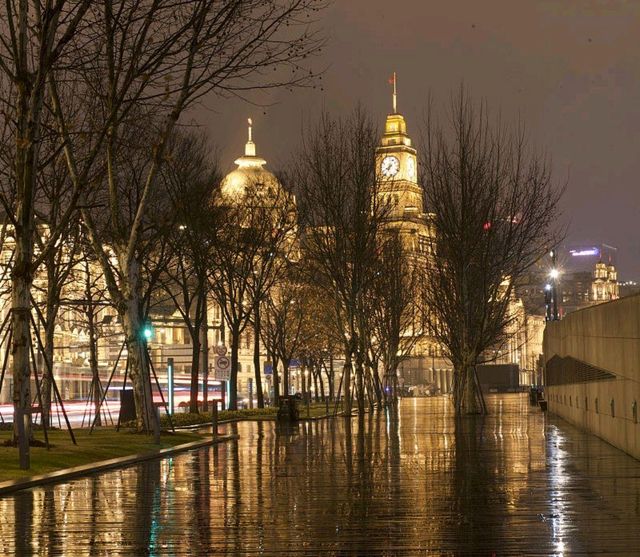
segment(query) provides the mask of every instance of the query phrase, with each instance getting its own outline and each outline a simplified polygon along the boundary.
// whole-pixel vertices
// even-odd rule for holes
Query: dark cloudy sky
[[[220,149],[222,168],[232,170],[235,157],[241,154],[246,135],[246,116],[254,117],[254,135],[259,153],[267,159],[272,170],[285,162],[299,140],[302,128],[324,110],[343,115],[360,101],[382,125],[391,103],[387,79],[394,70],[398,73],[399,109],[407,118],[409,131],[415,138],[428,94],[442,107],[451,91],[464,81],[476,98],[484,98],[493,110],[514,121],[520,116],[526,123],[533,141],[552,156],[556,180],[569,182],[563,208],[569,227],[569,242],[610,244],[617,247],[620,278],[640,278],[640,0],[335,0],[321,20],[329,45],[314,62],[315,68],[326,68],[322,81],[323,89],[269,92],[255,98],[266,107],[255,107],[239,101],[208,99],[206,111],[198,110],[198,119],[204,123]]]

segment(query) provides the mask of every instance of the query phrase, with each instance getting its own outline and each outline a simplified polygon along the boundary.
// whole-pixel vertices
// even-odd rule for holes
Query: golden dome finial
[[[250,157],[256,157],[256,149],[255,144],[252,139],[252,118],[248,118],[248,140],[245,146],[245,156]]]

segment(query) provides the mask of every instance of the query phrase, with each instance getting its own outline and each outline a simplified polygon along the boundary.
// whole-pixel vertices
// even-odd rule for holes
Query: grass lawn
[[[19,470],[18,448],[0,446],[0,482],[51,472],[61,469],[136,453],[152,452],[156,450],[203,439],[199,434],[189,432],[162,433],[160,445],[154,444],[152,436],[134,433],[124,430],[117,432],[113,428],[97,429],[90,435],[88,429],[74,430],[78,445],[74,446],[66,430],[49,431],[50,451],[43,447],[31,447],[31,469],[27,471]],[[9,439],[12,435],[11,431],[0,431],[0,444]],[[43,441],[43,431],[35,431],[35,438]]]

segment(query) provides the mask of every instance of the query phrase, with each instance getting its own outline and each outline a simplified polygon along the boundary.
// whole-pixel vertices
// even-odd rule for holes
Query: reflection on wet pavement
[[[504,395],[490,397],[491,416],[455,421],[447,398],[403,399],[396,416],[384,412],[350,420],[339,418],[279,428],[272,422],[247,422],[226,426],[240,434],[241,440],[159,461],[155,461],[62,484],[26,491],[0,500],[0,555],[302,555],[543,554],[610,553],[615,555],[640,553],[640,463],[596,438],[583,433],[560,420],[529,407],[527,396]]]

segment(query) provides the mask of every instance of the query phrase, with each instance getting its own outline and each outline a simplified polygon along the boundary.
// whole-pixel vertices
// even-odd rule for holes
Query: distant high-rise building
[[[558,268],[560,273],[557,282],[558,303],[560,315],[620,297],[620,291],[615,264],[617,248],[604,244],[582,245],[569,246],[558,250]],[[545,287],[551,283],[551,261],[544,258],[521,279],[516,290],[519,297],[523,300],[528,313],[542,315],[545,311],[545,301],[544,297]]]
[[[572,244],[559,251],[562,256],[560,263],[565,272],[592,272],[596,264],[600,262],[610,265],[617,265],[617,248],[606,244]]]

